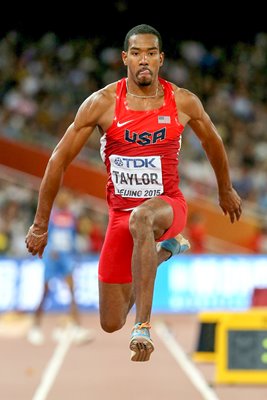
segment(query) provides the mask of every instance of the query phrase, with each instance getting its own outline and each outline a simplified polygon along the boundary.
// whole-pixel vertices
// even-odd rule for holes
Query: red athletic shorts
[[[129,218],[131,214],[131,211],[119,211],[111,209],[109,215],[109,221],[103,246],[100,257],[98,274],[99,280],[108,283],[115,283],[119,284],[132,282],[131,263],[133,244],[133,240],[129,228]],[[187,205],[182,195],[178,197],[173,198],[163,195],[158,197],[160,197],[172,206],[174,214],[173,222],[171,226],[157,241],[161,241],[174,237],[184,229],[187,217]]]

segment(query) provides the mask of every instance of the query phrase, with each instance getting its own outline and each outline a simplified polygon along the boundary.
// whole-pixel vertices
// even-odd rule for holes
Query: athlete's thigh
[[[167,205],[167,202],[171,208],[172,206],[172,222],[168,229],[161,236],[156,239],[157,241],[161,241],[175,237],[178,233],[182,232],[186,224],[187,218],[187,205],[184,198],[182,194],[180,194],[175,197],[171,197],[164,195],[163,195],[159,197],[166,202]]]
[[[47,256],[43,258],[44,268],[44,278],[47,283],[50,279],[51,279],[58,276],[57,272],[58,270],[58,264],[57,260],[49,256]]]
[[[131,301],[132,297],[132,283],[118,284],[106,283],[99,280],[99,311],[101,324],[103,328],[107,331],[112,331],[120,329],[124,324],[126,320],[127,315],[132,305]]]
[[[129,228],[129,220],[130,212],[111,211],[109,217],[109,221],[104,243],[101,251],[99,263],[98,274],[99,280],[106,283],[121,284],[132,282],[131,263],[133,244],[133,240]]]
[[[74,262],[73,255],[70,253],[60,253],[58,256],[58,272],[63,278],[67,276],[72,275],[74,270]]]
[[[147,200],[133,210],[131,221],[136,220],[135,214],[142,210],[146,210],[147,213],[152,217],[151,221],[155,239],[157,239],[164,234],[165,231],[172,225],[173,219],[173,210],[172,206],[168,203],[161,197],[155,197]],[[143,211],[140,215],[139,221],[143,221]],[[137,230],[139,229],[137,225]]]
[[[171,197],[164,195],[152,198],[146,201],[134,210],[138,212],[138,209],[145,208],[152,210],[153,220],[153,226],[154,236],[156,241],[160,241],[174,237],[184,229],[186,223],[187,215],[187,205],[184,198],[182,194],[180,194],[174,197]]]
[[[130,307],[132,298],[132,277],[131,264],[133,245],[133,240],[129,230],[129,212],[118,212],[111,211],[104,243],[100,255],[98,276],[99,278],[99,300],[101,324],[106,330],[118,328],[124,324],[126,316]],[[112,326],[113,328],[106,328]]]

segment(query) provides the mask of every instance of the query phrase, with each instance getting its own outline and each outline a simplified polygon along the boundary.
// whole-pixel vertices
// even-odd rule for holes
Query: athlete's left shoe
[[[154,351],[154,346],[153,342],[150,337],[150,333],[149,330],[152,326],[147,322],[142,323],[140,322],[135,324],[132,330],[130,344],[129,346],[131,350],[131,361],[148,361],[152,352]]]
[[[80,326],[74,326],[73,329],[74,336],[73,337],[73,342],[78,345],[86,344],[94,340],[95,336],[95,332],[91,329],[87,329]]]
[[[189,250],[191,246],[190,247],[190,242],[181,235],[183,234],[179,234],[174,238],[168,239],[163,241],[159,244],[161,248],[170,252],[171,254],[169,258],[168,259],[175,255],[183,253]]]

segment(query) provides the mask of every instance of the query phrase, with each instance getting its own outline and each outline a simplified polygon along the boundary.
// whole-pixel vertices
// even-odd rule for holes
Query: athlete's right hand
[[[26,246],[28,250],[28,252],[34,255],[38,254],[39,258],[43,258],[42,257],[45,247],[47,243],[48,236],[48,232],[41,233],[33,230],[34,226],[32,225],[29,229],[25,239]]]

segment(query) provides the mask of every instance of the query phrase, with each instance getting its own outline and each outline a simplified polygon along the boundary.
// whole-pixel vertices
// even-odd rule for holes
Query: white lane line
[[[203,396],[203,400],[219,400],[216,394],[208,385],[204,378],[199,371],[194,365],[188,358],[183,350],[177,341],[169,331],[166,325],[162,322],[157,322],[155,325],[155,329],[157,334],[171,354],[175,359],[181,368],[186,374],[192,383],[201,394]]]
[[[72,328],[67,328],[60,338],[59,344],[57,346],[42,376],[40,384],[37,389],[32,399],[33,400],[45,400],[51,388],[59,370],[63,362],[65,356],[72,342],[74,332]]]

